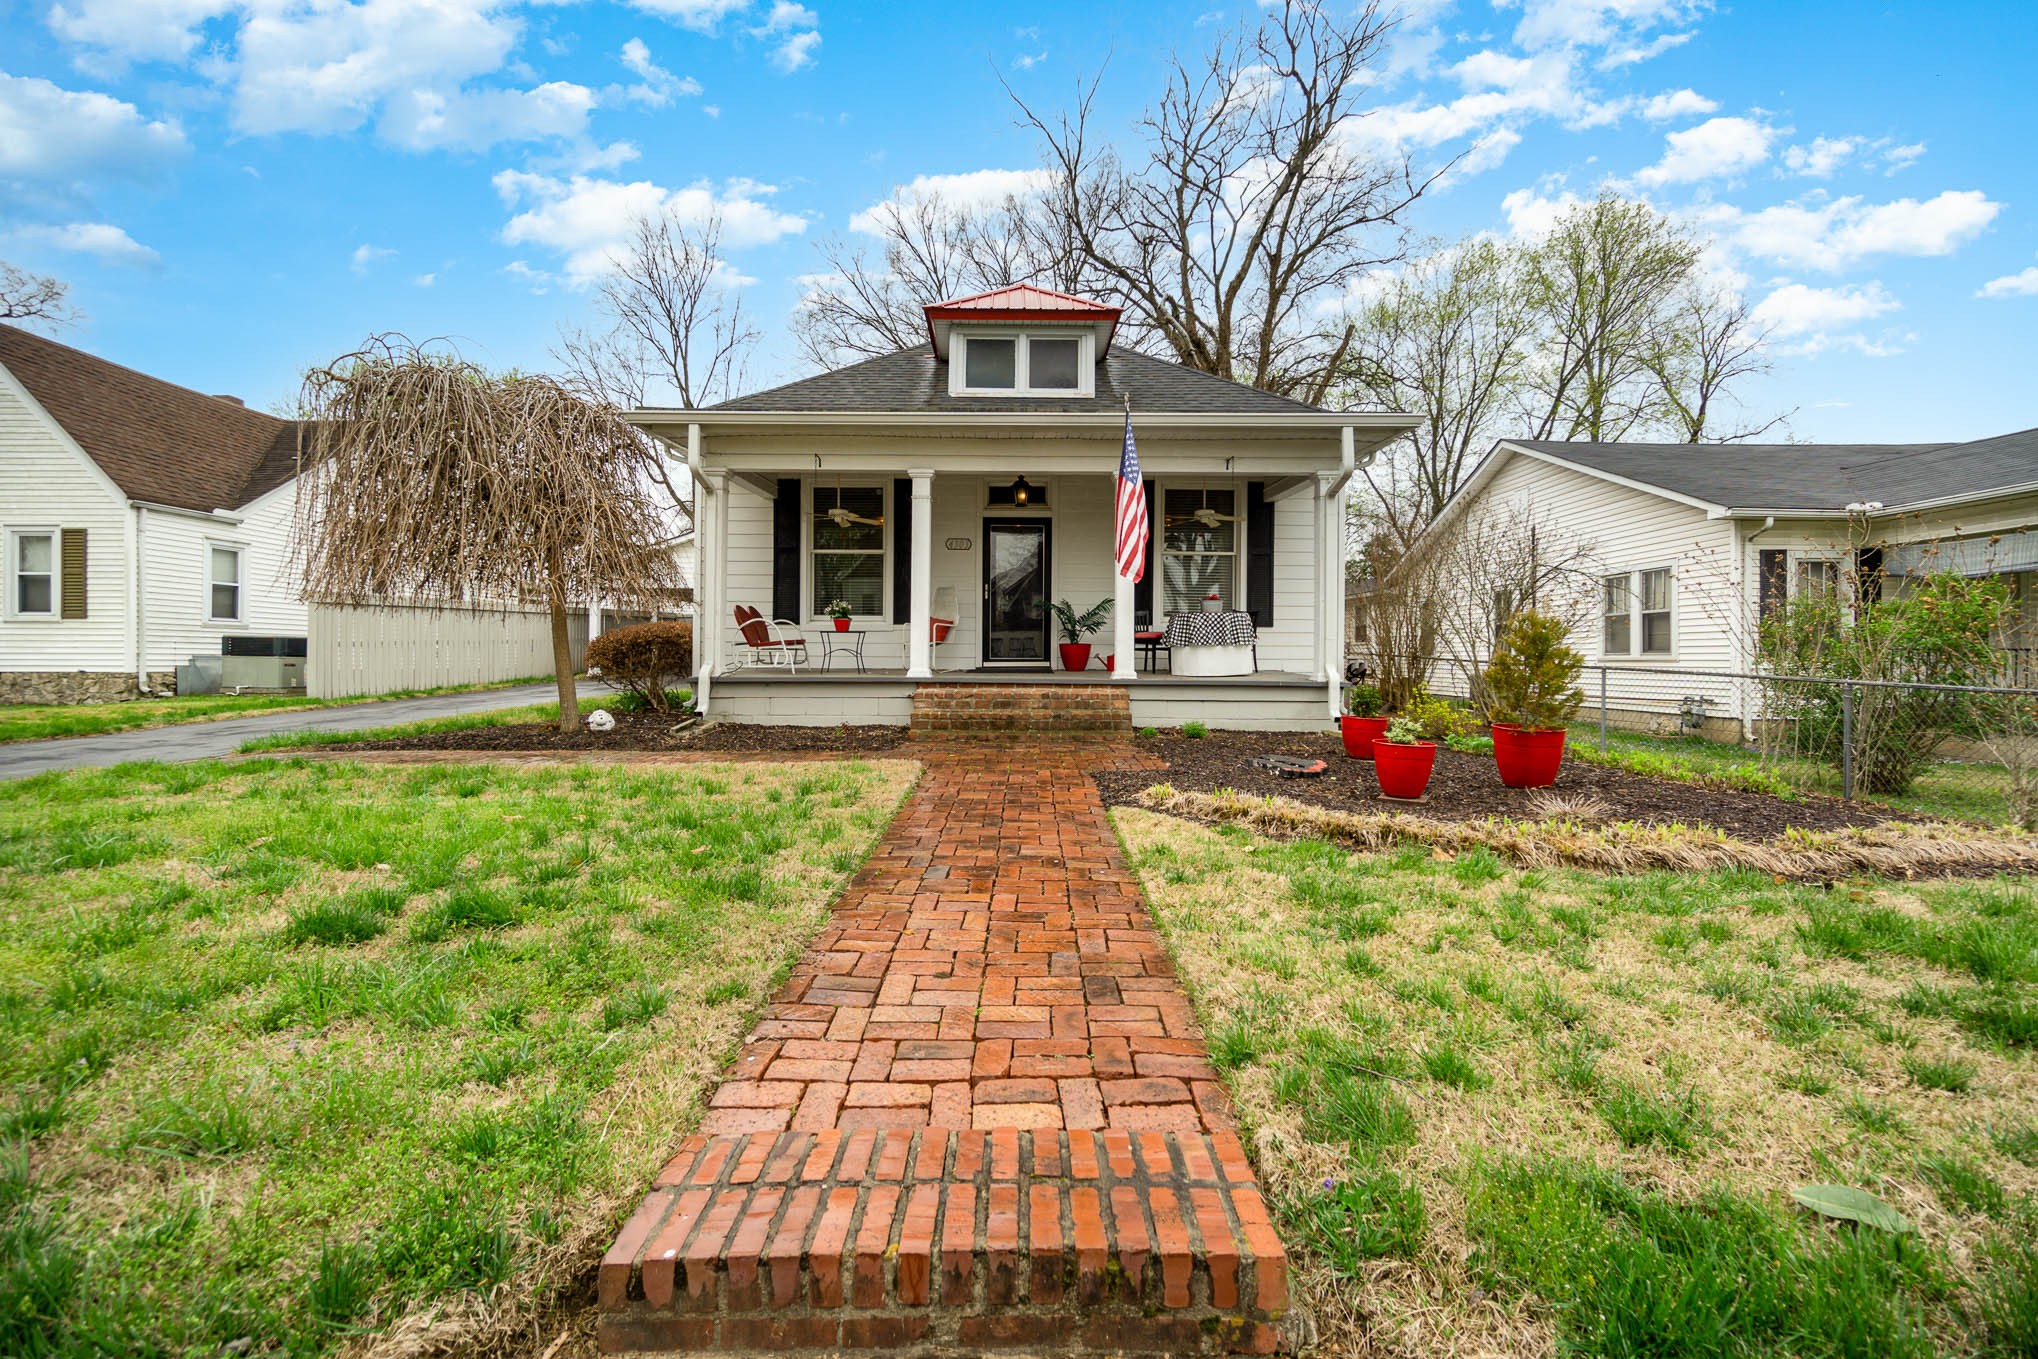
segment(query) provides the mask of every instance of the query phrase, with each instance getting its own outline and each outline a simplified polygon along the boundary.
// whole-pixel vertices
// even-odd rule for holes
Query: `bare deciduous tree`
[[[1093,138],[1095,79],[1080,92],[1074,108],[1050,115],[1013,98],[1046,149],[1051,215],[1075,253],[1087,286],[1123,303],[1132,340],[1194,368],[1317,404],[1328,393],[1356,337],[1355,323],[1328,334],[1309,322],[1311,308],[1369,268],[1401,255],[1400,216],[1435,180],[1415,177],[1405,159],[1375,156],[1359,140],[1360,103],[1393,23],[1372,0],[1349,12],[1306,0],[1288,0],[1252,33],[1222,38],[1203,59],[1175,58],[1161,100],[1140,120],[1141,152],[1130,161]]]
[[[448,349],[419,346],[401,336],[383,335],[306,375],[302,405],[309,423],[296,501],[296,552],[306,598],[338,604],[433,603],[485,608],[537,604],[549,612],[562,731],[579,722],[568,638],[568,606],[598,590],[626,606],[660,600],[679,584],[660,508],[647,488],[660,475],[640,433],[615,413],[544,376],[490,374]]]
[[[0,321],[41,322],[54,330],[77,320],[77,310],[68,302],[69,284],[52,276],[35,274],[0,260]]]
[[[1731,400],[1731,389],[1743,379],[1768,373],[1772,367],[1766,349],[1769,331],[1755,322],[1750,305],[1740,293],[1709,279],[1698,278],[1686,285],[1645,356],[1645,364],[1657,384],[1661,400],[1660,418],[1686,442],[1739,442],[1760,437],[1788,419],[1788,411],[1730,430],[1720,429],[1721,406]]]
[[[902,188],[868,214],[866,229],[875,239],[869,244],[838,236],[819,243],[825,270],[811,280],[792,323],[806,360],[823,369],[856,358],[875,357],[911,347],[926,340],[924,305],[1022,282],[1073,292],[1083,285],[1079,264],[1038,192],[1014,193],[989,206],[946,201],[937,193]]]

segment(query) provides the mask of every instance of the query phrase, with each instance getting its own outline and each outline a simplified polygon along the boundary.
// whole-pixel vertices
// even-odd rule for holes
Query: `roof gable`
[[[0,324],[0,363],[130,499],[201,511],[238,507],[290,481],[296,474],[299,425],[219,397],[202,394],[148,376],[14,326]]]
[[[948,358],[948,336],[956,323],[1070,323],[1090,325],[1097,333],[1097,353],[1107,352],[1122,309],[1082,297],[1024,283],[1009,285],[967,297],[924,306],[930,342],[937,357]]]

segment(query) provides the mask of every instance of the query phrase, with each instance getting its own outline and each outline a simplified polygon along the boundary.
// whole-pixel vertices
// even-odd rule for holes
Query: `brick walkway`
[[[600,1267],[601,1340],[606,1350],[802,1350],[968,1347],[1157,1354],[1271,1350],[1286,1295],[1286,1263],[1195,1022],[1087,775],[1097,751],[929,749],[924,778],[716,1090],[701,1128],[666,1168]]]

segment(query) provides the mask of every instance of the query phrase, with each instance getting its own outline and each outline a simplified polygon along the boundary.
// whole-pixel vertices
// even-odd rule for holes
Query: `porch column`
[[[721,607],[726,576],[726,555],[722,547],[726,536],[726,479],[724,473],[703,471],[696,475],[696,535],[695,630],[698,711],[707,712],[711,677],[721,672],[723,648]]]
[[[1342,478],[1331,472],[1318,472],[1316,482],[1317,535],[1321,610],[1317,631],[1318,673],[1328,681],[1328,708],[1333,719],[1342,711],[1342,680],[1344,660],[1344,542]]]
[[[908,678],[931,678],[932,536],[931,486],[933,471],[929,469],[909,469],[912,500],[912,520],[909,605]]]
[[[1112,612],[1113,663],[1112,679],[1122,682],[1136,678],[1135,664],[1135,606],[1134,581],[1116,570],[1115,539],[1106,542],[1106,548],[1113,556],[1112,575],[1114,588]]]

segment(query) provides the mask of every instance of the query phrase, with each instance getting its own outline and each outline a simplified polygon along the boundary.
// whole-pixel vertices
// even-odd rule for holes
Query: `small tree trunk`
[[[551,578],[549,607],[555,676],[559,698],[559,727],[562,732],[572,732],[578,729],[579,713],[571,655],[567,606],[563,583],[556,571]]]

